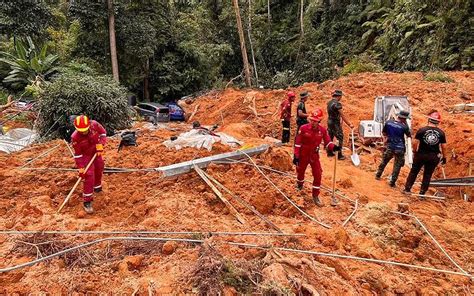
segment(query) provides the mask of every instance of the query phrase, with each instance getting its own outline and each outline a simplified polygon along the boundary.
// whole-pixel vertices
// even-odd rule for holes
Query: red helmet
[[[429,121],[435,123],[439,123],[441,120],[441,114],[439,112],[435,111],[431,113],[430,113],[428,117]]]
[[[87,132],[90,127],[90,121],[88,117],[84,115],[79,115],[81,116],[77,116],[74,121],[74,125],[77,131],[82,132]]]
[[[289,91],[287,94],[287,97],[290,98],[295,98],[296,96],[294,92],[293,91]]]
[[[310,115],[308,118],[308,120],[315,121],[321,121],[324,115],[323,112],[324,111],[320,108],[316,108]]]

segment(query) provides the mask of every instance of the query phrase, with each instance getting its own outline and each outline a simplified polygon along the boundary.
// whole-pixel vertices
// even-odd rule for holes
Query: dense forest
[[[11,92],[36,95],[52,80],[78,76],[81,81],[92,81],[97,77],[112,83],[112,73],[120,83],[119,87],[143,100],[163,100],[174,99],[206,89],[224,87],[232,78],[234,85],[245,85],[247,75],[251,85],[269,88],[300,84],[309,81],[319,81],[356,72],[371,71],[428,71],[474,69],[474,2],[469,0],[292,0],[204,0],[200,1],[118,0],[58,0],[54,1],[24,0],[2,0],[0,4],[0,72],[2,97]],[[236,14],[240,15],[243,40],[250,73],[245,73]],[[118,62],[114,70],[112,59]],[[115,46],[111,47],[113,34]]]

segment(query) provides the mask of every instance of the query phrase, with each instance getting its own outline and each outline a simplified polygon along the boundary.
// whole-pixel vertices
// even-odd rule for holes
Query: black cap
[[[300,98],[305,98],[309,96],[309,95],[308,91],[304,91],[300,93]]]
[[[408,111],[402,110],[398,113],[398,117],[402,119],[406,119],[409,118],[410,114]]]
[[[332,95],[334,97],[339,97],[343,96],[343,92],[340,90],[338,89],[334,91]]]

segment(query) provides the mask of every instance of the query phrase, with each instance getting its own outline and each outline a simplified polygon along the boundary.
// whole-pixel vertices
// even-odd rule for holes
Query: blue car
[[[185,111],[175,102],[168,102],[163,104],[169,108],[169,116],[171,121],[185,121]]]

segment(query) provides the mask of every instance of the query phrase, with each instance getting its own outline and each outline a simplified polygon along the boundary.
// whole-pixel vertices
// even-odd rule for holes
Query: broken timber
[[[198,174],[206,183],[212,189],[215,194],[226,206],[229,210],[236,218],[240,223],[245,224],[246,221],[232,205],[212,183],[201,169],[195,165],[193,167],[194,169]]]
[[[250,155],[254,155],[262,153],[266,151],[269,147],[269,145],[262,145],[257,147],[243,150],[225,153],[184,162],[162,167],[156,168],[155,170],[160,172],[166,177],[174,176],[190,172],[195,164],[199,168],[205,168],[210,163],[214,161],[218,161],[228,159],[240,159],[245,157],[243,153]]]

